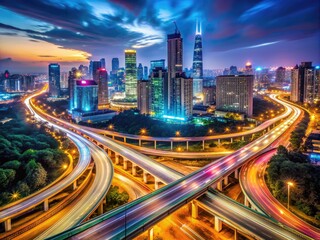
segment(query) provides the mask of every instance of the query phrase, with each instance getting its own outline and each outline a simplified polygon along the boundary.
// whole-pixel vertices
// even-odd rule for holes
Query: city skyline
[[[124,66],[123,50],[127,48],[133,48],[137,50],[137,62],[150,67],[150,60],[166,59],[166,35],[174,31],[173,21],[176,21],[184,41],[184,67],[192,68],[192,60],[196,20],[202,21],[203,48],[203,59],[204,69],[221,69],[234,65],[242,68],[248,60],[255,66],[293,66],[302,61],[313,61],[316,66],[320,63],[319,50],[319,22],[313,19],[319,19],[319,2],[308,1],[302,5],[299,0],[286,2],[280,5],[275,1],[269,0],[238,4],[234,1],[215,1],[210,3],[203,1],[186,1],[179,3],[171,3],[167,1],[158,1],[154,4],[150,1],[137,1],[135,5],[128,1],[92,1],[85,3],[70,1],[29,1],[27,5],[21,1],[0,1],[0,38],[1,42],[0,71],[7,69],[17,72],[46,72],[47,64],[53,62],[60,63],[62,71],[70,70],[72,66],[89,65],[89,60],[106,59],[106,69],[111,71],[111,58],[119,58],[121,67]]]

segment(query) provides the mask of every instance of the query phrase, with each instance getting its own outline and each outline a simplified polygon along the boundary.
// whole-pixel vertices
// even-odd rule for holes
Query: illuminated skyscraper
[[[49,64],[49,96],[52,97],[56,98],[60,96],[60,66],[59,64],[51,63],[53,64]]]
[[[101,68],[106,68],[105,58],[101,58],[100,60],[101,64]]]
[[[119,68],[119,58],[112,58],[112,71],[117,71]]]
[[[69,98],[69,110],[71,111],[73,110],[75,105],[74,103],[75,99],[74,97],[75,89],[76,79],[80,79],[82,75],[82,74],[79,69],[73,68],[69,72],[68,80]]]
[[[167,110],[165,111],[170,112],[173,105],[172,106],[173,87],[173,83],[172,83],[177,74],[182,74],[183,64],[183,40],[181,36],[180,32],[176,26],[175,33],[167,35],[167,47],[168,69],[168,85],[167,83],[168,91],[168,99],[165,99],[165,103]]]
[[[165,99],[167,94],[166,91],[165,83],[168,76],[166,70],[160,67],[157,67],[153,69],[153,70],[150,77],[150,98],[151,102],[150,107],[150,113],[152,116],[161,117],[164,115],[165,107]]]
[[[280,83],[284,83],[285,81],[285,73],[286,69],[282,67],[279,67],[278,69],[277,67],[276,74],[275,82]]]
[[[154,60],[150,61],[150,72],[151,74],[153,70],[158,67],[164,69],[165,69],[165,59],[162,59],[158,60]]]
[[[150,95],[150,82],[147,80],[138,80],[137,83],[137,106],[140,111],[141,114],[147,114],[149,113]]]
[[[74,98],[74,109],[81,112],[92,112],[97,110],[98,108],[98,86],[96,82],[92,80],[76,80]]]
[[[195,43],[194,47],[193,62],[193,96],[198,96],[202,94],[203,84],[203,70],[202,45],[201,28],[201,24],[197,24],[199,23],[197,21],[196,28]]]
[[[295,102],[306,103],[313,104],[320,101],[320,87],[319,70],[312,66],[312,62],[302,62],[300,66],[296,66],[292,71],[291,78],[291,100]]]
[[[248,117],[252,116],[253,110],[253,75],[246,75],[236,76],[228,75],[226,76],[218,76],[216,84],[216,109],[221,111],[230,112],[245,113]]]
[[[137,71],[137,80],[143,80],[143,67],[141,63],[139,63]]]
[[[127,49],[126,51],[125,49],[125,87],[126,99],[131,100],[136,100],[137,98],[137,76],[136,57],[136,50]]]
[[[101,68],[97,70],[98,80],[98,103],[99,107],[106,107],[106,106],[108,103],[108,74],[105,68]]]
[[[144,68],[143,73],[143,78],[144,80],[148,80],[148,76],[149,76],[148,72],[148,68],[149,67],[145,66],[144,66],[143,70]]]
[[[98,72],[97,70],[101,68],[102,68],[102,66],[101,61],[93,61],[92,64],[92,78],[97,84],[98,82]]]

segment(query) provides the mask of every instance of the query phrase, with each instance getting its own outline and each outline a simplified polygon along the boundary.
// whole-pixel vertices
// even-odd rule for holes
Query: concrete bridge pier
[[[239,168],[235,169],[234,175],[236,179],[239,179],[239,169],[237,169]]]
[[[154,149],[157,149],[157,141],[154,141]]]
[[[191,212],[192,218],[197,219],[198,217],[198,206],[197,202],[193,200],[191,203],[191,208],[192,206]]]
[[[221,180],[217,182],[217,189],[220,191],[222,191],[223,187],[222,184],[223,186],[222,180]]]
[[[5,220],[4,224],[5,228],[5,232],[7,232],[11,230],[12,229],[11,220],[12,219],[9,219]]]
[[[133,176],[137,176],[137,165],[133,164],[132,165],[132,174]]]
[[[225,178],[224,176],[224,185],[228,185],[229,181],[227,180],[229,180],[227,175]]]
[[[123,168],[124,170],[128,170],[128,160],[127,159],[123,159]]]
[[[159,189],[159,185],[161,182],[159,179],[155,178],[155,190]]]
[[[119,165],[120,161],[119,159],[119,155],[117,153],[115,156],[115,164],[118,165]]]
[[[139,139],[139,145],[141,148],[142,143],[141,145],[141,139]]]
[[[44,211],[48,211],[49,209],[49,201],[50,200],[46,199],[44,201]]]
[[[214,216],[214,228],[216,232],[220,232],[222,229],[222,222],[220,218],[216,216]]]
[[[148,231],[148,238],[149,240],[153,240],[154,238],[154,229],[152,228],[151,227]]]
[[[111,157],[112,157],[112,153],[111,149],[108,149],[108,156]]]
[[[73,183],[73,190],[76,190],[77,188],[77,181],[76,179]]]
[[[203,140],[202,143],[202,150],[205,150],[205,140]]]
[[[171,152],[173,149],[173,141],[170,142],[171,146]]]
[[[148,181],[148,172],[144,171],[143,174],[143,179],[144,183],[146,183],[147,185]]]
[[[101,202],[98,207],[98,214],[101,215],[103,214],[103,202]]]

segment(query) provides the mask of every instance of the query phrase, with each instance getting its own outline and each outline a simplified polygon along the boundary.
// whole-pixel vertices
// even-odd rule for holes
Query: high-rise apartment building
[[[125,87],[126,99],[131,100],[136,100],[137,98],[137,76],[136,57],[136,50],[128,49],[126,50],[125,51]]]
[[[97,70],[98,80],[98,103],[99,107],[104,108],[108,103],[108,74],[105,68],[101,68]]]
[[[150,102],[151,100],[150,107],[150,114],[153,116],[157,117],[161,117],[164,115],[165,111],[165,99],[167,99],[167,87],[166,85],[168,76],[166,70],[160,67],[157,67],[153,69],[153,70],[150,77]]]
[[[117,71],[119,68],[119,58],[112,58],[112,71]]]
[[[188,77],[183,73],[181,74],[177,74],[175,78],[171,82],[172,95],[170,97],[171,99],[170,104],[170,115],[176,117],[183,119],[188,119],[193,116],[192,115],[193,103],[193,79]]]
[[[56,98],[60,96],[60,65],[55,63],[51,63],[53,64],[49,64],[49,96],[52,97]]]
[[[137,70],[137,80],[143,80],[143,67],[141,63],[139,63]]]
[[[215,103],[216,86],[204,86],[203,89],[203,105],[207,106],[212,104]]]
[[[165,69],[165,59],[161,59],[159,60],[154,60],[150,61],[150,73],[152,73],[153,69],[158,68],[156,67],[160,68]]]
[[[167,102],[167,108],[168,106],[167,112],[171,112],[171,106],[173,106],[171,102],[173,93],[173,87],[172,89],[173,83],[172,83],[177,74],[182,74],[183,64],[183,40],[180,33],[178,29],[176,27],[175,33],[167,35],[167,44],[168,76],[168,99],[164,100]]]
[[[144,66],[143,70],[144,68],[143,73],[143,78],[144,80],[148,80],[149,75],[148,72],[148,68],[149,67],[145,66]]]
[[[199,96],[202,94],[203,84],[203,66],[202,49],[202,45],[201,26],[197,21],[196,28],[195,43],[194,47],[193,60],[193,75],[192,73],[193,79],[193,96]]]
[[[137,106],[140,111],[141,114],[149,114],[150,102],[150,97],[149,99],[150,93],[150,82],[147,80],[138,80],[137,83]]]
[[[98,72],[97,70],[101,68],[102,68],[102,66],[101,61],[93,61],[92,64],[92,78],[98,85]]]
[[[312,62],[302,62],[300,66],[296,66],[292,69],[291,76],[291,100],[295,102],[306,103],[313,104],[320,101],[320,87],[319,70],[312,66]]]
[[[227,76],[218,76],[216,83],[216,109],[222,111],[230,112],[245,113],[248,117],[252,116],[253,112],[253,76],[249,75],[233,76],[229,75]]]
[[[101,64],[101,68],[106,68],[106,65],[105,58],[101,58],[100,60]]]
[[[279,67],[278,69],[277,67],[276,74],[275,82],[280,83],[284,83],[285,81],[286,69],[282,67]]]

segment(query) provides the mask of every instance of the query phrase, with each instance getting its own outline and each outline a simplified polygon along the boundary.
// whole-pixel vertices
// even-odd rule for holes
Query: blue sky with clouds
[[[166,58],[166,35],[174,31],[173,21],[176,21],[184,39],[184,67],[191,67],[192,61],[196,18],[202,21],[204,61],[204,68],[223,68],[232,65],[243,66],[248,59],[258,66],[273,66],[282,65],[286,66],[308,60],[320,64],[320,1],[312,0],[264,0],[260,1],[250,0],[186,0],[180,1],[170,0],[118,0],[106,1],[100,0],[92,1],[70,0],[0,0],[0,41],[15,41],[19,44],[19,38],[27,39],[35,47],[35,43],[50,43],[55,45],[61,50],[79,50],[82,58],[98,59],[105,57],[109,67],[113,57],[119,57],[123,66],[124,48],[137,48],[137,60],[148,66],[150,60]],[[23,70],[29,63],[24,59],[20,59],[16,52],[11,54],[6,48],[5,55],[0,53],[0,64],[12,63],[17,62],[17,66]],[[55,59],[47,59],[52,55],[43,48],[43,60],[33,60],[33,69],[43,69],[44,64]],[[61,55],[56,61],[63,63],[65,58]],[[39,44],[39,53],[44,46]],[[69,60],[65,67],[72,65]]]

